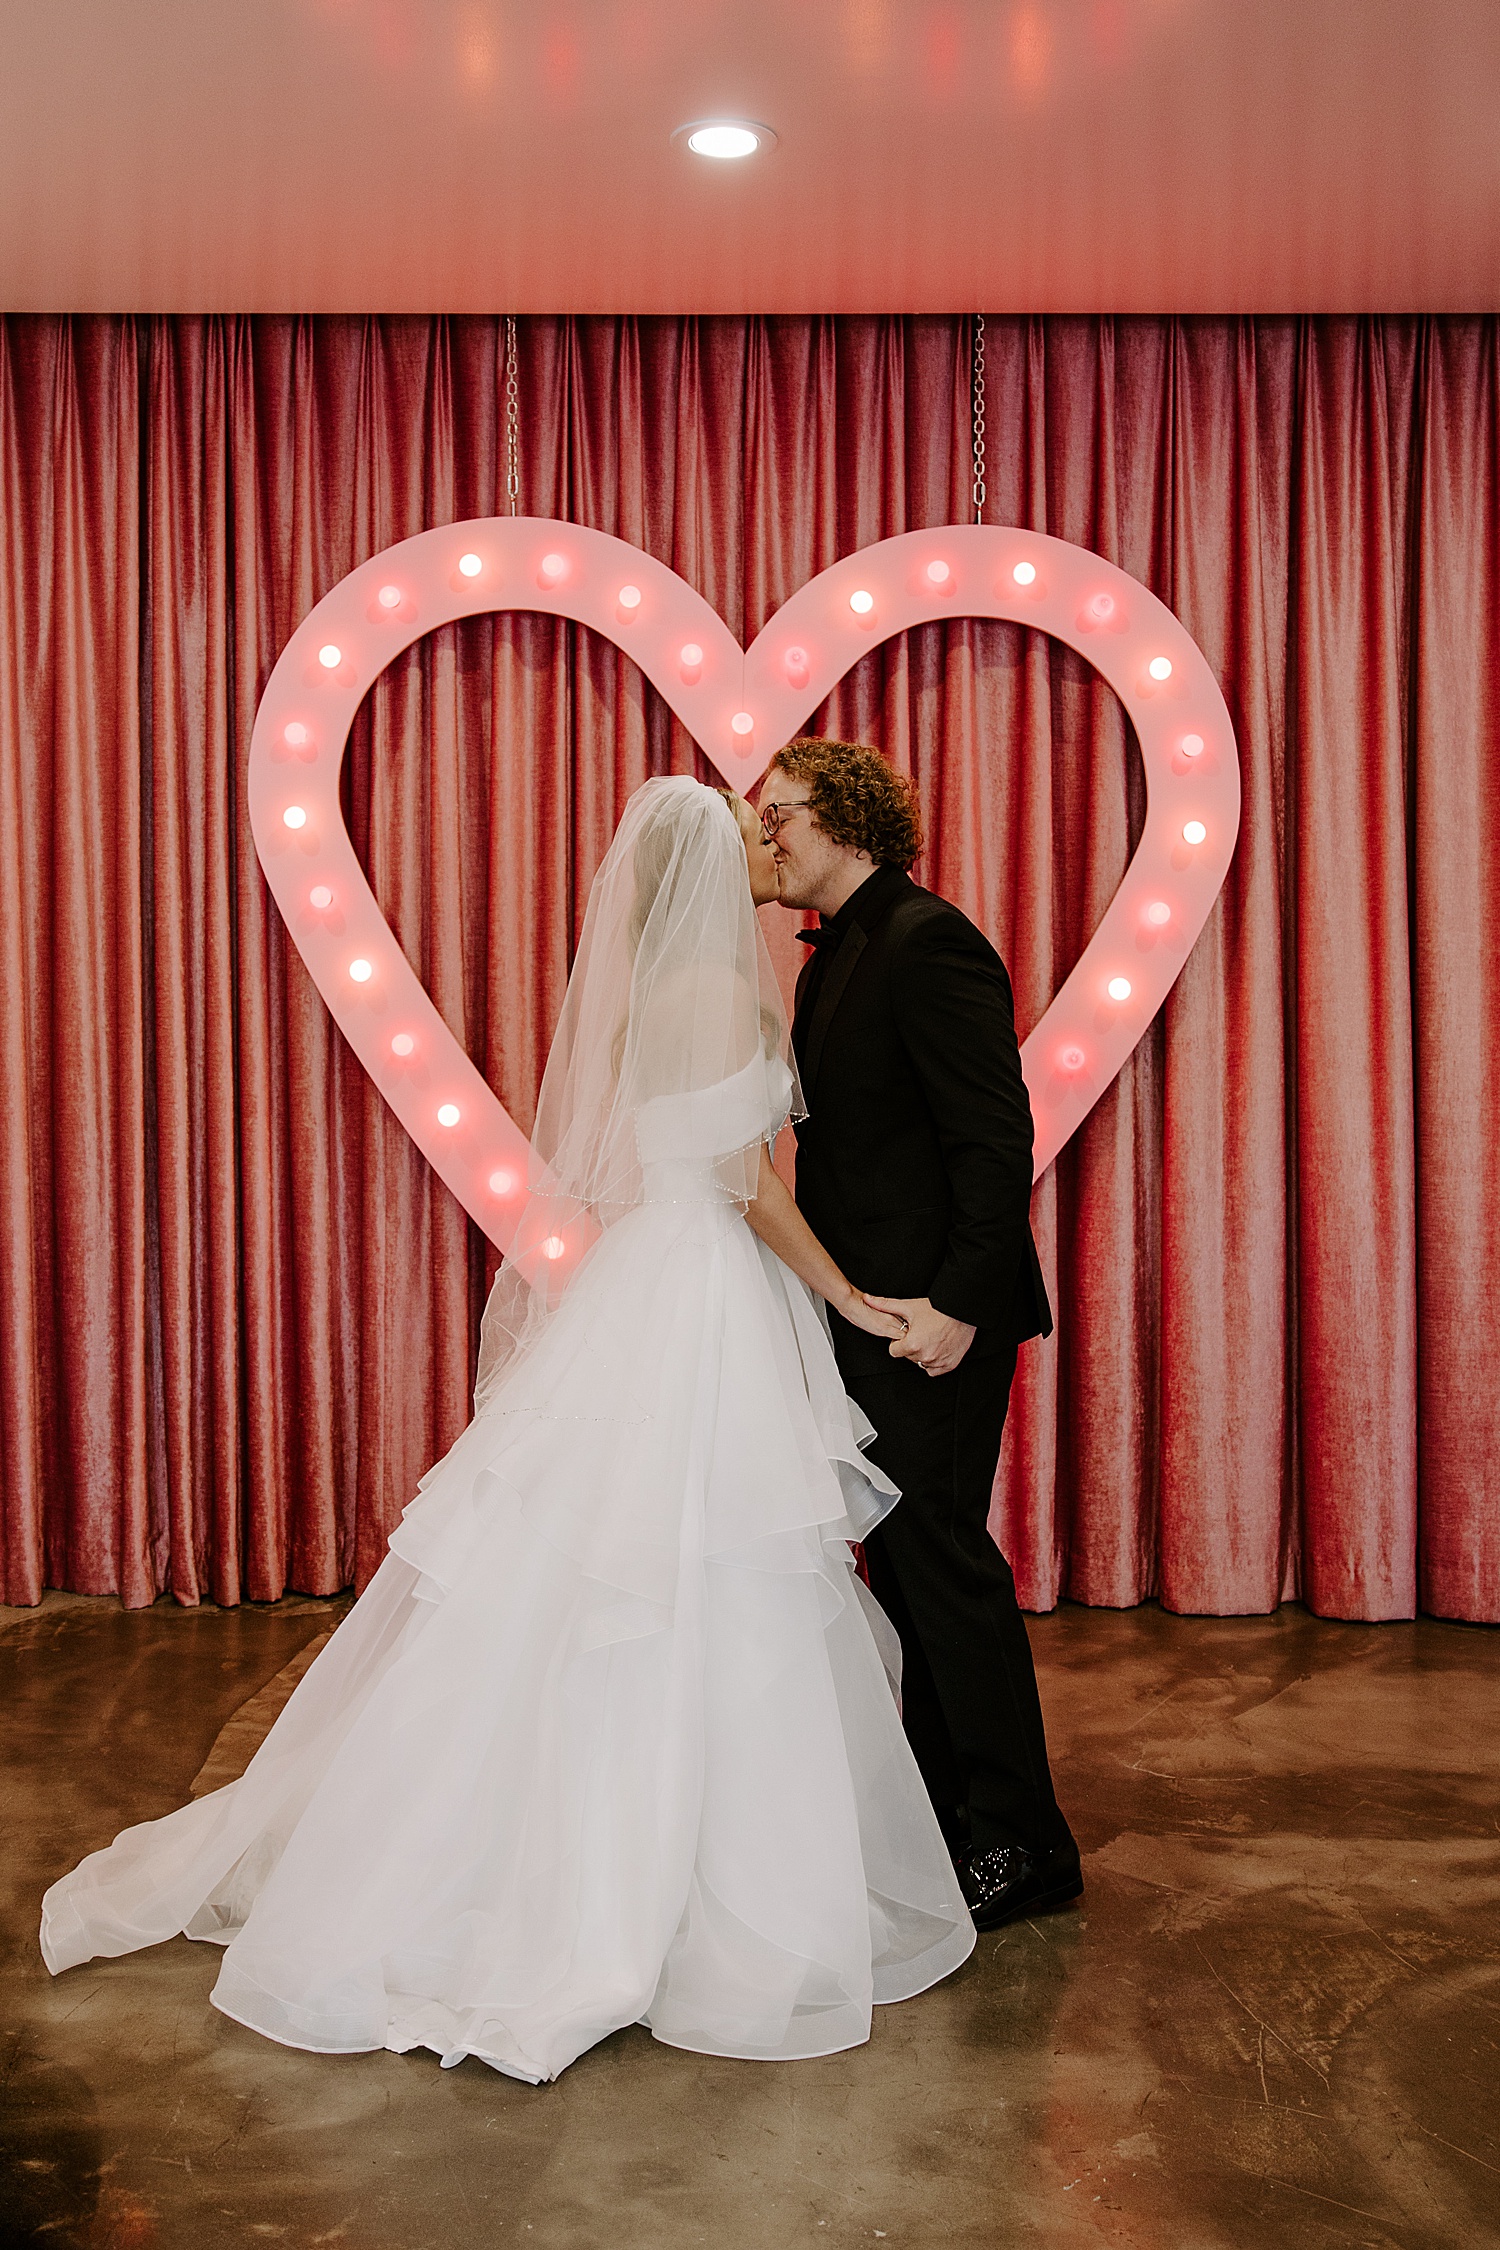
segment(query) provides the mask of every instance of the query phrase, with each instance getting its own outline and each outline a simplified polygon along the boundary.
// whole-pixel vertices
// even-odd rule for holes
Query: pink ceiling
[[[1179,310],[1496,309],[1500,304],[1500,0],[253,0],[0,0],[0,307],[16,310]],[[770,122],[781,146],[743,166],[710,166],[670,144],[682,121],[727,112]]]

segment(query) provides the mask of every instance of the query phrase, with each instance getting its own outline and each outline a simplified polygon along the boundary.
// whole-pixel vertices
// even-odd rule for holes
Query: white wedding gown
[[[651,1103],[638,1119],[644,1200],[599,1238],[555,1314],[409,1506],[377,1576],[309,1671],[242,1779],[162,1819],[127,1831],[47,1892],[41,1944],[52,1971],[185,1933],[227,1948],[212,1999],[229,2016],[284,2044],[328,2053],[428,2046],[450,2064],[470,2054],[519,2079],[545,2081],[613,2030],[640,2021],[671,2045],[724,2056],[787,2059],[832,2053],[869,2037],[872,2004],[906,2000],[959,1966],[975,1934],[902,1728],[876,1636],[891,1632],[852,1571],[848,1547],[896,1501],[894,1490],[861,1452],[871,1433],[842,1390],[820,1311],[714,1184],[733,1083]]]

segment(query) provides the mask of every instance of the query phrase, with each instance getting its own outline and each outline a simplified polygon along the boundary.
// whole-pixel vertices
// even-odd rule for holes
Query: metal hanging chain
[[[510,515],[517,515],[520,492],[518,418],[517,326],[515,316],[505,316],[506,357],[506,487]]]
[[[981,523],[986,496],[985,457],[985,320],[981,313],[974,317],[972,370],[973,478],[972,494],[975,524]]]

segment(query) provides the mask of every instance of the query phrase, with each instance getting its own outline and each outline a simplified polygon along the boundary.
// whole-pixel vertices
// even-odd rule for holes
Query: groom
[[[901,1488],[902,1500],[865,1545],[872,1589],[901,1634],[905,1730],[954,1851],[975,1923],[981,1930],[1061,1905],[1082,1891],[1078,1849],[1054,1796],[1031,1653],[1009,1566],[988,1534],[987,1519],[1018,1344],[1053,1327],[1029,1220],[1033,1130],[1006,972],[992,946],[961,912],[907,877],[922,841],[915,793],[872,748],[803,737],[779,751],[760,790],[760,811],[779,863],[779,903],[821,914],[798,980],[793,1036],[809,1116],[797,1129],[796,1198],[812,1228],[848,1275],[878,1279],[895,1294],[868,1300],[907,1319],[906,1337],[888,1346],[829,1314],[841,1376],[878,1431],[871,1455]]]

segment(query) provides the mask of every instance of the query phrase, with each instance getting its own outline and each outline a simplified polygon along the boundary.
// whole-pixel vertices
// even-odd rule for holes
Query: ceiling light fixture
[[[672,135],[673,141],[685,140],[688,148],[696,155],[720,161],[740,160],[775,147],[779,138],[771,128],[759,123],[735,119],[716,118],[694,121],[678,128]]]

